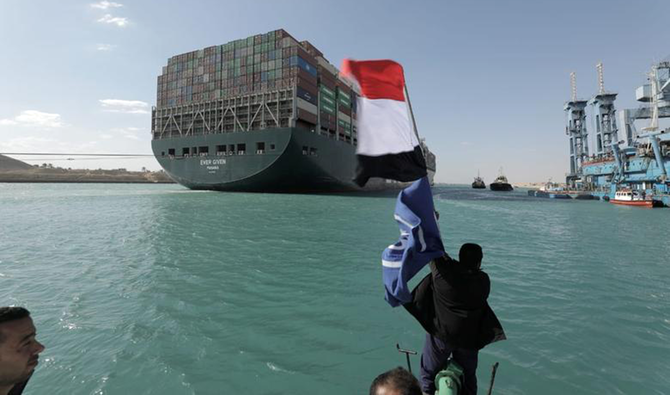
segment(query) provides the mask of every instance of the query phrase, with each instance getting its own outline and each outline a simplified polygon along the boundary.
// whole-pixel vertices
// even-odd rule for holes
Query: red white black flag
[[[359,87],[360,95],[357,100],[357,123],[358,139],[357,152],[358,164],[354,181],[360,186],[364,186],[370,177],[378,177],[406,182],[413,181],[427,175],[425,161],[413,125],[405,95],[405,80],[402,66],[396,62],[389,60],[356,61],[345,58],[341,68],[341,76],[351,81]]]

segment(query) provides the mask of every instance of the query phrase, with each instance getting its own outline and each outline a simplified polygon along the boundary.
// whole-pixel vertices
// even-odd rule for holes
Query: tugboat
[[[502,167],[498,176],[494,181],[494,182],[490,184],[490,189],[493,191],[513,191],[513,187],[509,183],[506,177],[507,176],[504,176],[502,172]]]
[[[475,178],[473,183],[472,184],[472,188],[477,189],[485,189],[486,187],[486,185],[482,178],[479,176],[479,172],[478,171],[478,176]]]

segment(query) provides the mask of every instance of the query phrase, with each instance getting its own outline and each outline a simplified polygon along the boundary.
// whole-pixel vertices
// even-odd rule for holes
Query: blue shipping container
[[[300,57],[298,55],[298,66],[312,75],[312,76],[317,77],[317,71],[316,67],[312,65]]]
[[[297,97],[301,98],[305,100],[314,105],[317,105],[317,98],[313,95],[307,91],[299,87],[297,87]]]
[[[298,66],[307,72],[314,77],[317,77],[317,71],[316,67],[312,65],[300,57],[296,55],[289,57],[290,61],[290,63],[289,61],[290,66]]]

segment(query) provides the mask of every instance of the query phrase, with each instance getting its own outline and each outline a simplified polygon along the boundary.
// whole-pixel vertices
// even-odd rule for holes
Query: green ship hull
[[[223,133],[152,140],[152,149],[158,161],[171,178],[190,189],[203,190],[258,192],[282,192],[305,193],[367,191],[400,188],[406,184],[380,179],[371,179],[364,189],[358,187],[352,180],[356,165],[355,148],[352,144],[299,128],[272,128],[258,131]],[[192,153],[184,155],[185,149]]]

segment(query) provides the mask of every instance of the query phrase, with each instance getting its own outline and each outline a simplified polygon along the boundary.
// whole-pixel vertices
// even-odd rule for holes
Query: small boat
[[[492,191],[512,191],[513,187],[509,183],[506,177],[502,173],[502,168],[497,178],[489,186]]]
[[[654,201],[651,197],[647,197],[645,193],[640,191],[634,190],[619,190],[615,192],[615,197],[609,199],[609,202],[614,204],[631,206],[652,208],[653,207],[659,207],[662,205],[660,202]]]
[[[485,189],[486,187],[486,185],[482,178],[479,176],[479,172],[478,171],[478,176],[475,178],[473,183],[472,184],[472,188],[477,189]]]
[[[543,186],[538,190],[534,190],[528,191],[529,196],[533,196],[538,197],[556,199],[573,199],[564,189],[564,188],[555,183],[549,181]]]

